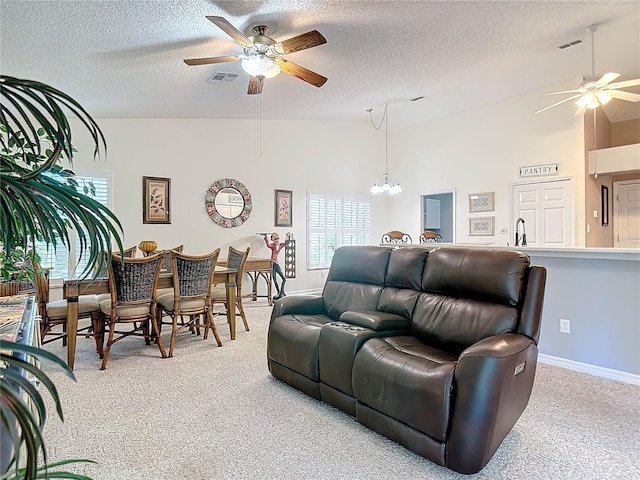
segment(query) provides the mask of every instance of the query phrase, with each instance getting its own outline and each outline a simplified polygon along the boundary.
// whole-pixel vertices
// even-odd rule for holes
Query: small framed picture
[[[495,217],[478,217],[474,218],[469,218],[469,235],[474,236],[489,236],[494,235],[494,229]]]
[[[275,227],[292,227],[292,191],[288,190],[275,190]]]
[[[170,178],[153,177],[143,176],[143,224],[171,224],[170,213]]]
[[[475,193],[469,195],[469,212],[479,212],[494,211],[494,192],[486,192],[484,193]]]
[[[601,222],[602,226],[609,226],[609,190],[607,186],[603,185],[601,187]]]

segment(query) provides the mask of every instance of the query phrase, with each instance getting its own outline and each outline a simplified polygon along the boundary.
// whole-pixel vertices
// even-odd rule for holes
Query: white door
[[[515,222],[520,217],[525,220],[525,226],[527,245],[534,246],[561,247],[573,247],[573,220],[571,179],[553,181],[512,185],[512,240],[515,240]],[[519,234],[524,232],[521,224]]]
[[[640,181],[634,181],[614,182],[614,196],[613,215],[614,237],[614,247],[621,248],[640,248]]]

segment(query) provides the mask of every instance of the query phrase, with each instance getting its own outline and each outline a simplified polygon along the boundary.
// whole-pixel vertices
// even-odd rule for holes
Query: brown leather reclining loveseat
[[[475,473],[485,466],[516,422],[528,403],[534,379],[546,273],[544,268],[531,265],[528,255],[516,251],[449,247],[433,248],[340,247],[335,253],[322,296],[289,296],[278,301],[273,308],[268,335],[268,364],[272,375],[307,394],[330,404],[353,416],[362,424],[438,464],[462,473]]]

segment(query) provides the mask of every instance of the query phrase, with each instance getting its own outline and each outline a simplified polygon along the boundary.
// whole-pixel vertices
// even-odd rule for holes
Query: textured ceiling
[[[285,74],[266,80],[261,102],[262,119],[368,120],[366,108],[378,108],[388,102],[397,105],[391,110],[389,128],[396,128],[447,115],[534,90],[549,88],[565,83],[577,86],[591,71],[591,44],[584,27],[596,23],[600,25],[595,35],[596,73],[619,72],[622,80],[640,77],[640,1],[354,1],[306,0],[220,1],[196,0],[153,1],[0,1],[0,69],[3,74],[44,81],[74,96],[95,118],[256,118],[257,98],[246,94],[248,78],[237,62],[193,67],[185,66],[183,59],[242,53],[241,48],[204,16],[219,14],[248,35],[255,24],[266,24],[274,40],[282,40],[317,28],[327,39],[326,45],[287,55],[288,59],[329,78],[320,89]],[[613,121],[640,117],[640,105],[613,99],[606,112]],[[240,74],[233,83],[213,85],[206,82],[216,71]],[[557,46],[578,38],[585,43],[562,51]],[[563,98],[541,96],[539,109]],[[571,116],[575,108],[571,102],[559,107]],[[423,95],[426,99],[411,104],[408,99]]]

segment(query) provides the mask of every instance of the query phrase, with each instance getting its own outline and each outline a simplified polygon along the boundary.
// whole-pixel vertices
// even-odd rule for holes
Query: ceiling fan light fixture
[[[612,95],[609,91],[605,90],[594,92],[588,92],[579,98],[575,103],[579,108],[584,109],[594,109],[606,104],[613,99]]]
[[[254,77],[272,78],[278,75],[281,71],[280,65],[262,53],[257,53],[242,59],[241,66],[246,73]]]
[[[611,92],[607,90],[603,90],[598,92],[597,93],[596,95],[601,105],[604,105],[608,103],[613,98]]]

